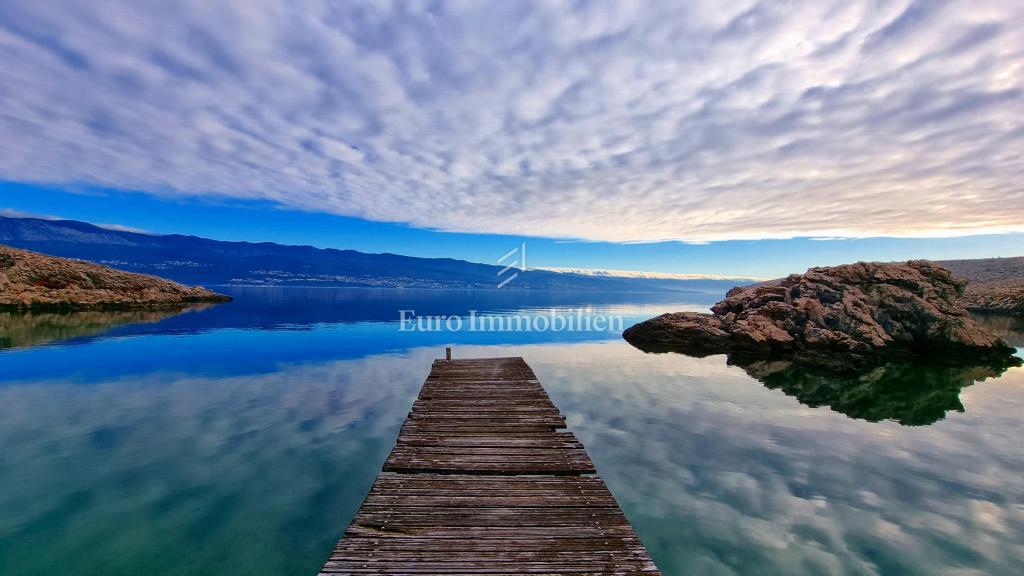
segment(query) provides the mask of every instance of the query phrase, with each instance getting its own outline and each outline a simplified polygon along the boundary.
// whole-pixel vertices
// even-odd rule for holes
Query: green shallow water
[[[1024,539],[1024,370],[946,369],[929,366],[892,366],[853,379],[781,370],[761,382],[719,357],[643,354],[612,334],[401,334],[393,320],[402,306],[464,313],[465,294],[240,291],[238,304],[155,318],[0,319],[17,341],[0,354],[0,574],[301,575],[315,572],[351,518],[388,453],[432,360],[452,343],[457,357],[521,355],[533,366],[665,574],[1020,574]],[[620,313],[637,320],[664,310],[707,306],[701,298],[562,297],[558,302],[496,295],[474,302],[483,310],[543,313],[549,310]],[[1021,335],[1019,322],[1001,320],[992,325],[1014,339]]]

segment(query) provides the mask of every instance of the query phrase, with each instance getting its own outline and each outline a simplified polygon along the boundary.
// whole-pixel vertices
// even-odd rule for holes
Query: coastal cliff
[[[887,359],[925,357],[952,363],[980,361],[1003,365],[1019,364],[1012,347],[977,324],[959,301],[968,282],[953,276],[949,270],[930,261],[912,261],[901,264],[861,262],[842,266],[816,268],[775,281],[731,290],[725,299],[712,307],[712,314],[668,313],[628,328],[622,336],[632,344],[646,351],[677,351],[694,355],[725,353],[742,357],[784,357],[801,364],[839,370],[855,370]]]
[[[170,307],[202,302],[228,302],[231,298],[200,287],[190,287],[153,276],[124,272],[93,263],[54,257],[0,245],[0,309],[33,310],[124,309]]]

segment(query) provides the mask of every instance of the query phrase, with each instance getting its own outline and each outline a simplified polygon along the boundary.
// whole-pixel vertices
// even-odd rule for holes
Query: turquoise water
[[[521,355],[530,363],[578,436],[665,574],[1020,574],[1024,534],[1024,370],[948,369],[930,366],[890,366],[850,379],[783,369],[760,381],[722,358],[643,354],[613,332],[421,333],[399,331],[397,309],[414,309],[421,314],[489,312],[620,314],[630,323],[669,310],[705,308],[717,295],[644,296],[341,290],[236,289],[236,303],[175,314],[0,318],[0,415],[0,574],[148,575],[304,575],[315,573],[354,513],[385,458],[433,360],[452,344],[456,357]],[[1020,322],[995,318],[990,324],[1022,347]]]

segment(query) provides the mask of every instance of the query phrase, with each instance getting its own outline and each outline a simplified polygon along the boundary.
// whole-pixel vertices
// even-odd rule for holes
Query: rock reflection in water
[[[172,308],[138,310],[104,311],[100,310],[71,312],[24,312],[20,311],[0,312],[0,349],[32,346],[79,338],[102,335],[120,326],[142,323],[155,323],[167,318],[212,307],[212,304],[198,304]]]
[[[953,365],[921,360],[885,363],[854,372],[837,372],[797,365],[789,360],[774,358],[767,359],[743,353],[728,354],[728,363],[740,367],[768,388],[780,390],[808,407],[825,406],[852,418],[874,422],[889,420],[908,426],[928,425],[943,419],[949,411],[964,412],[960,397],[961,390],[978,382],[1003,375],[1008,368],[997,365]],[[1024,348],[1024,318],[998,315],[972,315],[973,319],[990,332],[1018,349]],[[682,353],[674,348],[645,344],[637,348],[650,353]],[[713,355],[705,350],[686,351],[685,355],[698,358]]]
[[[977,382],[1002,375],[1007,368],[983,366],[955,367],[915,362],[889,363],[859,372],[839,374],[805,368],[783,361],[757,361],[743,366],[746,372],[769,388],[779,390],[810,407],[826,406],[849,417],[874,422],[891,420],[907,426],[929,425],[944,418],[949,411],[964,412],[960,399],[961,390]]]

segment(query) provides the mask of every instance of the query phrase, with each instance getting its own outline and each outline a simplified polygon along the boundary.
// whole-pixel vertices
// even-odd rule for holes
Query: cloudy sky
[[[562,2],[128,2],[0,1],[0,181],[51,187],[106,189],[195,203],[233,201],[446,231],[619,242],[706,241],[808,237],[945,236],[1024,230],[1024,3],[1003,0]]]

